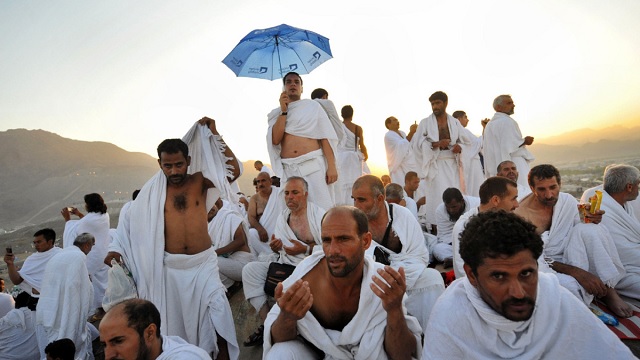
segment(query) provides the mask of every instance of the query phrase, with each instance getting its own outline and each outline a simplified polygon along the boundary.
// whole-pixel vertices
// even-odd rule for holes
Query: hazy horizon
[[[481,133],[480,119],[493,116],[492,101],[498,94],[512,94],[516,106],[514,115],[523,133],[540,139],[582,128],[601,128],[620,123],[628,127],[640,125],[640,44],[634,34],[640,33],[640,2],[617,0],[605,3],[593,0],[486,1],[422,2],[345,1],[328,0],[311,9],[291,0],[271,1],[215,2],[200,0],[185,3],[142,0],[134,3],[118,0],[98,3],[29,1],[0,3],[0,46],[3,50],[0,77],[0,131],[16,128],[43,129],[67,138],[89,141],[108,141],[128,151],[154,154],[157,144],[165,138],[182,136],[195,121],[206,115],[218,120],[218,128],[241,160],[260,159],[269,163],[266,150],[266,114],[278,105],[281,82],[236,77],[221,61],[249,31],[283,23],[317,32],[329,38],[334,58],[304,77],[304,98],[316,87],[326,88],[338,111],[346,104],[354,106],[354,122],[362,126],[370,156],[369,167],[386,167],[383,139],[385,118],[392,115],[399,119],[402,131],[431,113],[427,97],[435,91],[444,90],[449,96],[448,112],[465,109],[470,119],[470,131]]]

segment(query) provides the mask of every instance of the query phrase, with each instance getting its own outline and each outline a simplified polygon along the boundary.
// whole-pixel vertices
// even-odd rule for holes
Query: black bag
[[[275,289],[278,283],[283,281],[289,277],[293,272],[295,270],[295,266],[286,264],[282,264],[277,262],[272,262],[269,266],[266,279],[264,286],[264,290],[266,294],[270,296],[274,296]]]

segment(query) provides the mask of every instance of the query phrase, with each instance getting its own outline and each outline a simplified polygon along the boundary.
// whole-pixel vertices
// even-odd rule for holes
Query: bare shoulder
[[[321,270],[326,269],[326,258],[321,259],[313,268],[302,277],[303,280],[308,282],[312,289],[318,285],[322,282],[323,271]]]

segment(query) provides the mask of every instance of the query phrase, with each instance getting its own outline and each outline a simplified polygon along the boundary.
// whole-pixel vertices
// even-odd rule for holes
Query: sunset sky
[[[519,122],[523,134],[541,138],[583,127],[600,128],[615,124],[640,125],[640,1],[546,0],[524,1],[336,1],[310,2],[282,0],[272,1],[117,1],[0,1],[0,131],[16,128],[43,129],[71,139],[111,142],[127,150],[154,154],[157,144],[165,138],[182,136],[195,121],[205,115],[216,119],[221,133],[241,160],[261,159],[267,163],[266,141],[267,113],[277,106],[282,82],[236,77],[221,61],[250,30],[285,24],[314,31],[329,38],[334,57],[304,78],[304,98],[319,86],[327,89],[338,110],[347,103],[355,107],[354,121],[363,127],[372,167],[386,167],[383,139],[385,118],[394,114],[400,121],[402,131],[431,113],[427,97],[439,89],[449,94],[448,113],[461,109],[469,114],[471,131],[480,134],[480,119],[493,116],[492,101],[498,94],[511,93],[516,105],[514,118]]]

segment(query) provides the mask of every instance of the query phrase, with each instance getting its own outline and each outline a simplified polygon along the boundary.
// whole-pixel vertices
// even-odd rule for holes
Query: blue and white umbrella
[[[238,77],[249,77],[273,80],[281,78],[289,72],[293,71],[299,74],[307,74],[332,57],[328,39],[314,32],[283,24],[272,28],[253,30],[241,40],[222,62],[234,72]]]

